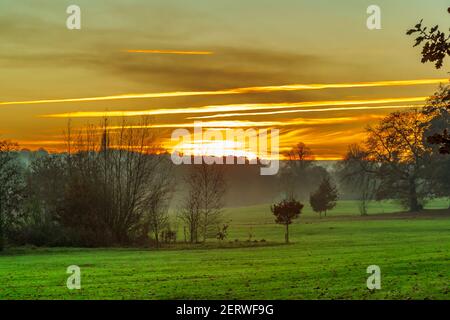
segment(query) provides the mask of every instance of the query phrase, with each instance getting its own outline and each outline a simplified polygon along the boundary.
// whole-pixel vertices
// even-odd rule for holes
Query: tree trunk
[[[159,235],[158,233],[160,232],[156,231],[155,232],[155,238],[156,244],[156,248],[159,248]]]
[[[286,227],[285,232],[285,243],[289,243],[289,225],[287,224],[284,226]]]
[[[205,243],[206,241],[206,236],[207,230],[206,225],[203,230],[203,237],[202,242]]]
[[[194,243],[195,238],[194,229],[194,228],[191,224],[190,229],[190,243]]]
[[[415,181],[416,180],[412,179],[410,180],[409,191],[409,206],[410,212],[415,212],[420,210],[418,201],[417,197]]]
[[[359,204],[359,209],[361,216],[366,216],[367,214],[367,202],[364,197],[361,201],[360,206]]]

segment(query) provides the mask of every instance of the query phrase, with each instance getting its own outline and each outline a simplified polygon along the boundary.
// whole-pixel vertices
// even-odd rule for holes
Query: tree
[[[69,125],[68,144],[68,154],[48,155],[33,162],[29,180],[30,197],[39,199],[39,209],[51,215],[74,245],[95,246],[125,245],[145,241],[150,231],[158,233],[165,220],[168,198],[170,197],[171,171],[168,167],[171,158],[166,154],[162,153],[155,142],[155,134],[145,119],[137,125],[129,125],[125,121],[111,127],[106,120],[101,126],[90,125],[73,134]]]
[[[200,227],[201,212],[200,207],[200,202],[201,202],[199,194],[195,188],[189,188],[183,200],[180,211],[179,217],[184,223],[187,228],[187,232],[189,237],[189,242],[194,243],[198,242],[199,231]],[[188,186],[191,184],[187,178],[186,181]],[[185,234],[186,237],[186,231]]]
[[[444,129],[442,133],[436,133],[431,136],[427,137],[429,143],[437,145],[440,145],[439,152],[442,154],[450,154],[450,135],[447,128],[445,129]]]
[[[437,153],[432,155],[432,157],[429,168],[431,169],[429,175],[431,191],[435,197],[445,197],[449,199],[449,209],[450,207],[450,160],[448,156]]]
[[[43,209],[45,215],[52,219],[57,219],[59,210],[63,204],[68,175],[65,157],[57,154],[51,155],[47,153],[41,154],[37,153],[32,160],[27,173],[27,200],[38,201],[41,209]]]
[[[149,123],[148,119],[143,118],[140,124],[131,126],[124,121],[112,129],[105,125],[100,147],[97,154],[99,164],[100,178],[103,188],[102,194],[104,206],[104,219],[112,232],[114,239],[120,243],[126,243],[141,235],[142,224],[146,222],[146,213],[162,209],[168,193],[171,171],[167,167],[169,160],[168,154],[160,154],[160,150],[156,142],[156,136]]]
[[[223,224],[223,226],[222,227],[218,227],[218,230],[216,236],[217,239],[222,241],[227,238],[228,234],[228,224]]]
[[[450,136],[447,129],[450,128],[450,85],[441,85],[436,93],[428,99],[424,108],[424,114],[431,118],[429,121],[429,127],[426,128],[425,134],[427,143],[438,146],[438,152],[442,154],[450,154]],[[434,147],[432,151],[436,151]]]
[[[315,165],[315,158],[310,148],[303,143],[300,142],[288,151],[284,153],[284,157],[287,159],[284,163],[279,176],[286,198],[294,198],[303,199],[307,197],[311,190],[317,187],[317,181],[318,181],[328,175],[325,169],[319,166]]]
[[[426,27],[422,26],[423,19],[420,22],[407,31],[407,35],[417,34],[414,47],[420,45],[425,41],[422,51],[422,63],[430,62],[434,62],[437,70],[442,67],[444,58],[448,55],[450,55],[450,33],[448,36],[443,32],[439,30],[439,26],[437,25],[429,29]],[[450,154],[450,141],[449,128],[448,126],[441,132],[428,136],[428,143],[435,144],[440,146],[439,152],[443,154]],[[431,97],[435,102],[442,104],[436,108],[434,106],[425,109],[425,113],[434,112],[435,110],[442,109],[450,111],[448,102],[450,99],[449,91],[447,89],[444,94],[438,95],[436,96],[440,98]],[[447,9],[448,13],[450,13],[450,8]]]
[[[160,242],[159,235],[165,229],[164,233],[167,237],[170,234],[168,210],[171,197],[173,191],[172,188],[173,185],[171,179],[164,173],[170,171],[169,163],[161,164],[159,177],[155,177],[153,188],[152,186],[153,191],[146,200],[144,206],[144,224],[142,237],[145,239],[149,230],[152,234],[156,242],[156,247],[159,247]]]
[[[298,163],[292,164],[302,169],[305,169],[311,166],[315,158],[310,148],[306,146],[303,142],[300,142],[284,154],[290,161],[295,161]]]
[[[209,236],[215,236],[216,227],[220,224],[221,220],[222,209],[224,205],[224,197],[226,190],[226,184],[224,176],[223,166],[216,164],[207,164],[203,162],[200,164],[192,164],[190,170],[186,179],[187,193],[183,204],[183,208],[181,212],[181,218],[188,226],[191,242],[198,240],[199,231],[204,243]]]
[[[426,119],[425,115],[417,110],[413,110],[402,112],[395,112],[390,114],[380,121],[378,125],[367,128],[368,136],[366,142],[367,158],[374,163],[377,164],[376,168],[370,169],[376,176],[379,181],[376,192],[377,199],[390,199],[394,198],[399,199],[403,205],[411,211],[417,211],[421,209],[424,198],[430,194],[429,179],[427,179],[427,165],[429,165],[430,153],[431,149],[423,143],[423,137],[426,126]]]
[[[66,246],[72,244],[69,238],[69,234],[60,223],[60,214],[65,203],[67,180],[68,175],[65,156],[60,154],[50,154],[43,150],[41,150],[30,154],[30,164],[24,169],[24,179],[25,183],[23,193],[23,199],[20,212],[20,215],[10,233],[11,240],[18,244],[31,244],[41,246],[53,246],[57,245]]]
[[[272,205],[271,208],[272,213],[275,215],[275,222],[285,226],[285,242],[289,244],[289,225],[292,224],[293,220],[299,217],[304,206],[304,205],[294,199],[285,199],[279,203]]]
[[[17,161],[15,152],[17,149],[17,145],[7,141],[0,141],[0,252],[4,247],[4,240],[6,229],[10,223],[14,220],[14,214],[17,214],[22,197],[23,181],[21,171]]]
[[[376,186],[376,178],[374,174],[375,164],[368,159],[368,152],[361,146],[357,144],[353,144],[348,147],[347,152],[343,160],[337,163],[337,174],[342,184],[347,188],[358,194],[358,198],[360,202],[359,209],[361,215],[367,215],[367,208],[368,202],[373,196]]]
[[[427,175],[432,182],[430,185],[435,196],[446,197],[450,197],[450,159],[447,154],[450,154],[450,139],[446,129],[450,127],[450,85],[440,86],[439,90],[432,96],[428,99],[423,112],[430,118],[426,124],[423,138],[425,145],[431,149],[431,155],[430,162],[427,166],[428,168]]]
[[[328,177],[323,179],[319,187],[315,192],[310,195],[310,204],[313,210],[319,213],[320,218],[323,211],[326,217],[327,211],[333,209],[336,205],[338,197],[338,192],[336,186],[332,183],[330,178]]]

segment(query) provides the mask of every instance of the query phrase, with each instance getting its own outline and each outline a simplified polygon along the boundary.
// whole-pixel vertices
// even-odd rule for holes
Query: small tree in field
[[[330,181],[330,178],[326,177],[322,182],[319,187],[317,191],[310,195],[310,204],[313,210],[319,213],[319,217],[321,217],[321,213],[324,212],[326,217],[327,211],[332,209],[336,206],[336,202],[338,198],[338,194],[336,186]]]
[[[293,199],[288,200],[284,200],[277,204],[274,204],[271,208],[272,213],[275,215],[275,223],[285,225],[285,242],[289,244],[289,226],[294,219],[298,218],[301,213],[302,208],[303,209],[304,205]]]
[[[228,234],[228,226],[227,224],[223,224],[223,226],[218,228],[218,231],[216,237],[217,239],[222,241],[227,238]]]

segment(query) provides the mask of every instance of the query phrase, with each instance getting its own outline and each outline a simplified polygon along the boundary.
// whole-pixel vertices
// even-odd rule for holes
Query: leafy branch
[[[423,19],[413,28],[408,30],[406,33],[408,35],[418,34],[415,40],[414,48],[424,43],[422,50],[422,56],[421,63],[434,62],[437,69],[441,68],[443,64],[443,61],[446,55],[450,55],[450,36],[439,30],[439,26],[437,25],[429,29],[425,26],[422,25]]]

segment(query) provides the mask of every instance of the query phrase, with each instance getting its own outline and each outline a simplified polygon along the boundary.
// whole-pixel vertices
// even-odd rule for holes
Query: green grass
[[[11,249],[0,255],[0,299],[7,299],[426,299],[448,299],[450,279],[450,215],[424,219],[409,217],[394,219],[387,213],[384,218],[370,219],[357,218],[356,203],[349,201],[340,203],[330,218],[320,220],[306,208],[304,217],[291,227],[291,245],[279,245],[283,240],[283,227],[274,224],[268,206],[258,206],[228,209],[226,213],[231,220],[229,240],[234,243],[208,244],[208,248],[196,247],[195,249],[177,248],[158,250],[116,249]],[[82,289],[70,291],[66,287],[66,268],[73,264],[80,266],[82,274]],[[373,263],[381,268],[381,290],[369,291],[366,286],[366,268]],[[264,239],[268,241],[253,247],[221,248],[220,247],[248,245],[247,240],[250,227],[255,239]],[[384,213],[394,212],[400,210],[395,204],[383,203]],[[432,204],[433,208],[445,207],[445,202]],[[337,215],[349,215],[338,219],[332,219]],[[236,245],[234,239],[241,241]]]
[[[225,211],[226,218],[237,224],[252,224],[273,223],[273,217],[270,211],[270,204],[261,204],[252,206],[232,208],[227,208]],[[387,214],[401,212],[405,210],[397,201],[371,201],[368,206],[368,214]],[[360,216],[360,214],[357,201],[345,200],[338,202],[335,208],[327,213],[327,217],[348,216]],[[435,199],[425,205],[425,209],[444,209],[449,208],[449,200],[445,199]],[[305,204],[301,217],[308,220],[312,220],[318,218],[318,214],[314,212],[308,204]]]

